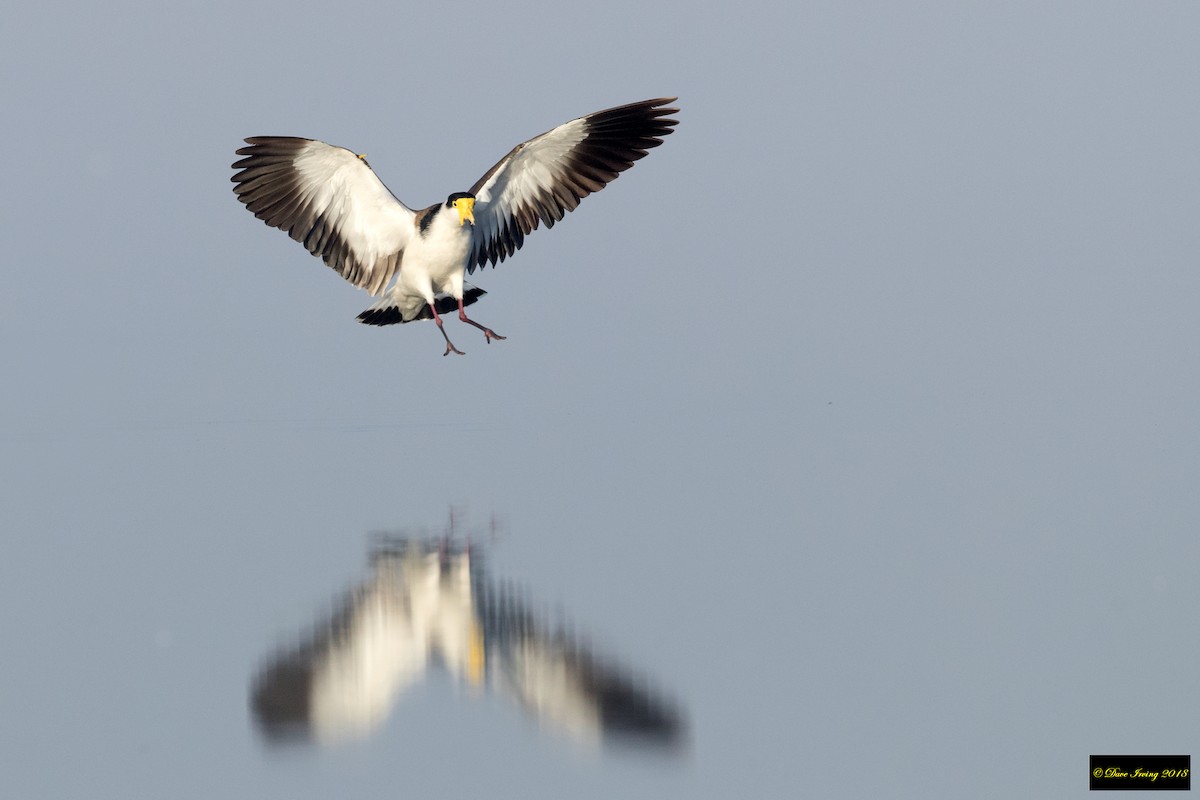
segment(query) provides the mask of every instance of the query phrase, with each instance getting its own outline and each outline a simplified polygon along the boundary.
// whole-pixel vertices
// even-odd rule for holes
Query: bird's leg
[[[443,323],[433,304],[429,303],[429,307],[432,313],[434,319],[447,344],[447,348],[443,354],[444,357],[452,352],[461,355],[466,355],[463,351],[458,350],[449,339],[444,329]]]
[[[490,344],[491,339],[504,340],[506,337],[500,335],[488,328],[472,320],[466,315],[464,307],[463,300],[459,297],[458,302],[459,311],[458,314],[460,321],[467,323],[483,331],[486,341]]]

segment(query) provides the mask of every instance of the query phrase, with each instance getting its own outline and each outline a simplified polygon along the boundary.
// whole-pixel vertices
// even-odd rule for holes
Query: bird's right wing
[[[399,569],[385,563],[368,582],[351,591],[331,621],[317,627],[311,637],[299,646],[282,650],[257,676],[251,700],[260,729],[270,740],[304,739],[327,743],[362,737],[374,731],[390,711],[399,695],[425,673],[431,649],[420,612],[414,608],[414,591],[425,591],[410,584]]]
[[[232,178],[239,201],[267,224],[285,231],[353,284],[378,296],[399,269],[404,250],[414,228],[415,213],[391,194],[363,158],[345,149],[314,140],[290,137],[252,137],[245,140],[249,146],[236,150],[243,158],[231,166],[238,171]]]

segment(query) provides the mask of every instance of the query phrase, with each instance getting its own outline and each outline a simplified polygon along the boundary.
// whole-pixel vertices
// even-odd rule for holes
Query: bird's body
[[[381,299],[358,316],[361,322],[378,326],[433,318],[447,341],[446,354],[458,351],[446,335],[440,315],[457,308],[459,319],[482,330],[487,340],[504,338],[467,317],[464,309],[485,293],[465,282],[465,275],[490,262],[493,266],[520,248],[526,235],[543,223],[550,228],[585,197],[605,186],[673,131],[675,109],[663,107],[674,98],[645,101],[599,112],[570,121],[517,146],[467,191],[450,194],[446,201],[415,212],[394,197],[373,172],[363,156],[320,141],[288,137],[252,137],[237,153],[245,157],[234,163],[235,194],[258,218],[287,232],[346,279]]]
[[[431,317],[427,307],[432,299],[442,294],[456,299],[463,297],[466,259],[470,251],[473,228],[459,223],[453,212],[443,213],[446,209],[440,204],[423,210],[415,215],[416,235],[412,237],[405,250],[403,265],[390,289],[386,290],[381,301],[363,314],[377,313],[372,324],[389,324],[386,320],[389,309],[393,309],[400,314],[400,323]]]

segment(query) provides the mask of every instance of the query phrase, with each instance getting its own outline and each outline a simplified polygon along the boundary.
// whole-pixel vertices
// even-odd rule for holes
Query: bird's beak
[[[473,224],[476,222],[473,214],[473,209],[475,202],[475,198],[459,198],[453,202],[460,218],[460,227],[468,220]]]

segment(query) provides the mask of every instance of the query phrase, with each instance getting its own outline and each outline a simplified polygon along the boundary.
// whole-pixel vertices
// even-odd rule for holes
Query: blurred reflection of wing
[[[483,671],[481,640],[473,609],[469,559],[466,553],[448,553],[423,544],[405,544],[374,554],[372,578],[351,592],[331,621],[313,634],[308,641],[274,659],[257,677],[252,695],[253,710],[263,733],[271,740],[307,738],[328,742],[365,735],[375,729],[386,716],[398,695],[421,676],[436,649],[452,671],[477,683]]]
[[[586,742],[640,745],[674,750],[683,744],[684,726],[679,710],[628,675],[601,660],[562,629],[552,631],[537,622],[518,599],[509,594],[491,599],[485,625],[491,682],[499,692],[513,697],[541,723]]]

